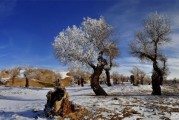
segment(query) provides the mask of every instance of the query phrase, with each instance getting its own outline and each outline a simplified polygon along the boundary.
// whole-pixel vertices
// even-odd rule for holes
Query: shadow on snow
[[[6,112],[2,110],[0,112],[0,118],[6,118],[6,119],[10,118],[8,119],[13,118],[23,117],[33,119],[35,119],[33,118],[37,119],[39,115],[41,118],[44,117],[44,112],[45,111],[41,110],[34,112],[33,110],[29,110],[18,112]]]
[[[11,100],[24,101],[45,101],[42,99],[24,99],[20,97],[8,96],[2,96],[4,95],[0,96],[0,100]]]

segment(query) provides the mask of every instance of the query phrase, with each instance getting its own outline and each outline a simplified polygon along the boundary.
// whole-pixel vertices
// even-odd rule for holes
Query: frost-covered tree
[[[161,47],[170,41],[169,34],[171,30],[169,21],[165,16],[161,15],[156,12],[151,14],[145,19],[144,23],[144,27],[143,31],[137,32],[136,35],[136,39],[129,44],[130,48],[130,53],[137,57],[141,60],[150,61],[153,63],[152,85],[153,90],[152,94],[155,95],[161,95],[161,90],[160,85],[162,84],[164,72],[166,67],[166,58],[162,52]],[[163,64],[163,65],[161,64],[162,62]]]
[[[142,85],[143,84],[143,80],[146,74],[143,70],[139,69],[137,66],[133,66],[132,70],[130,71],[134,76],[135,80],[134,78],[135,85],[137,83],[138,85],[139,81]]]
[[[74,65],[70,67],[69,70],[72,75],[74,79],[74,83],[78,83],[76,84],[83,86],[84,81],[86,80],[86,72],[81,69],[81,66],[80,68],[76,65],[72,64]]]
[[[99,83],[99,77],[101,74],[104,69],[105,71],[108,79],[108,81],[110,76],[109,73],[110,68],[111,70],[112,64],[112,60],[116,57],[118,56],[119,50],[117,46],[116,40],[113,39],[112,34],[112,27],[106,23],[106,22],[103,17],[98,18],[100,19],[85,18],[80,27],[74,26],[70,28],[69,26],[66,30],[60,32],[58,36],[56,36],[53,46],[55,53],[56,58],[63,63],[68,64],[73,62],[77,62],[80,64],[84,65],[93,69],[93,73],[91,76],[91,86],[96,95],[107,95],[107,94],[102,88]]]
[[[123,85],[123,83],[128,81],[128,77],[123,75],[124,74],[120,74],[117,72],[113,72],[111,76],[111,77],[113,80],[113,84],[118,84],[122,83]]]
[[[117,72],[113,72],[111,76],[113,80],[113,84],[119,84],[121,81],[121,75]]]

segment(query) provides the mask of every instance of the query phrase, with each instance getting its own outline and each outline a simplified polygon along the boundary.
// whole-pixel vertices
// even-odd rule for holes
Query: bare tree
[[[15,79],[19,73],[20,71],[20,67],[16,67],[12,69],[11,68],[10,72],[12,83],[12,85],[14,85]]]
[[[73,75],[75,83],[77,83],[77,84],[82,86],[83,87],[84,86],[85,78],[85,72],[81,70],[76,70],[78,71],[73,71]]]
[[[140,71],[140,84],[144,85],[143,84],[144,82],[144,78],[146,74],[144,71]]]
[[[112,33],[112,27],[107,24],[103,17],[102,17],[98,19],[100,20],[88,18],[84,20],[79,28],[74,25],[72,28],[68,27],[65,31],[60,32],[60,34],[56,37],[54,42],[53,45],[55,53],[56,58],[63,63],[68,64],[74,62],[78,62],[78,63],[89,67],[93,69],[93,73],[91,76],[91,86],[96,95],[107,95],[107,94],[102,88],[99,83],[99,77],[104,69],[106,70],[107,78],[108,80],[109,78],[109,72],[108,72],[112,66],[112,60],[116,57],[118,56],[118,48],[115,40],[111,37]],[[113,51],[116,51],[114,55]]]
[[[156,12],[151,14],[145,19],[144,23],[144,27],[143,31],[137,32],[136,35],[136,39],[129,44],[130,48],[130,53],[137,57],[141,60],[147,61],[151,61],[153,64],[152,84],[153,91],[152,94],[155,95],[161,95],[161,90],[160,86],[162,83],[163,79],[163,75],[165,67],[166,66],[160,66],[159,63],[164,62],[162,59],[166,58],[162,53],[161,47],[170,41],[170,39],[168,36],[170,32],[170,26],[169,21],[165,16],[161,15]]]
[[[25,87],[28,88],[29,86],[29,81],[31,74],[33,70],[31,69],[26,69],[25,73],[24,71],[25,83]]]
[[[86,83],[88,78],[89,81],[89,75],[88,77],[87,72],[84,68],[83,70],[83,67],[79,65],[74,62],[72,62],[72,65],[68,68],[71,74],[73,74],[74,82],[74,83],[78,83],[77,84],[82,86],[83,88],[84,84],[85,83]]]
[[[128,81],[128,77],[124,76],[125,75],[120,74],[117,72],[113,72],[111,76],[113,80],[113,84],[118,84],[122,83],[123,85],[123,82],[127,82]]]
[[[149,84],[150,86],[151,80],[151,76],[150,75],[146,75],[143,81],[144,84]]]
[[[136,66],[133,66],[132,70],[129,71],[133,74],[134,78],[134,79],[131,83],[135,85],[136,84],[138,84],[139,78],[140,69]]]
[[[145,73],[145,72],[140,69],[136,66],[133,66],[132,70],[130,71],[134,76],[134,82],[135,84],[139,84],[139,83],[143,84],[143,80],[146,74]]]
[[[112,59],[113,59],[117,56],[119,55],[119,50],[116,46],[115,44],[109,44],[108,48],[104,48],[104,52],[105,52],[108,57],[109,55],[109,59],[110,65],[109,66],[105,67],[104,68],[106,75],[106,81],[108,86],[111,86],[110,76],[110,72],[109,72],[111,67],[116,65],[114,64],[116,63],[112,63]],[[108,65],[108,63],[106,64]]]
[[[29,80],[35,77],[36,75],[37,77],[38,72],[34,69],[29,67],[28,69],[27,67],[24,73],[25,81],[25,87],[28,88],[29,86]]]

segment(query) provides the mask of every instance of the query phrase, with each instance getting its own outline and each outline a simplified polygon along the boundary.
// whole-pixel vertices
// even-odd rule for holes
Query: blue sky
[[[0,0],[0,69],[6,68],[10,68],[16,66],[25,66],[30,65],[43,68],[50,69],[66,69],[66,66],[64,66],[57,61],[53,55],[53,50],[51,45],[54,41],[54,37],[61,31],[67,27],[67,26],[78,25],[82,22],[84,17],[98,18],[103,15],[107,22],[114,27],[116,35],[120,42],[119,44],[121,52],[120,57],[116,60],[120,66],[119,68],[115,68],[112,70],[125,74],[130,75],[129,71],[133,65],[135,65],[149,73],[152,68],[150,63],[141,63],[135,58],[128,53],[128,45],[129,41],[133,40],[135,31],[141,30],[143,19],[151,12],[157,11],[168,16],[171,20],[172,32],[171,37],[173,42],[166,46],[165,54],[169,57],[168,62],[171,71],[170,77],[179,77],[178,73],[179,71],[179,47],[178,49],[179,41],[179,1],[175,0]]]

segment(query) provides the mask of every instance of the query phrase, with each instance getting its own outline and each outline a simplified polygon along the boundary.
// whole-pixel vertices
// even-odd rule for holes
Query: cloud
[[[129,0],[125,0],[127,1],[121,1],[123,2],[120,1],[118,2],[107,10],[104,14],[105,17],[114,28],[118,31],[119,31],[120,35],[123,37],[130,37],[131,35],[131,34],[136,27],[137,23],[136,21],[137,21],[141,18],[139,17],[135,17],[140,15],[138,14],[141,14],[141,12],[137,12],[137,7],[135,6],[138,6],[139,2],[138,0],[133,1]]]
[[[173,13],[172,19],[173,17],[172,21],[173,25],[172,23],[172,27],[174,30],[178,30],[179,28],[179,12],[174,14]]]
[[[64,71],[68,69],[68,68],[69,67],[60,65],[50,64],[51,65],[44,64],[40,64],[42,65],[39,64],[37,65],[33,65],[34,67],[46,69],[57,70],[63,70]]]
[[[133,57],[127,57],[123,58],[120,58],[115,61],[119,63],[119,67],[116,67],[112,68],[112,72],[117,72],[121,74],[129,76],[131,75],[130,70],[134,67],[132,66],[137,66],[138,68],[142,70],[146,73],[151,76],[152,71],[153,67],[152,68],[152,63],[143,63],[139,62],[139,60],[137,58]],[[178,76],[179,70],[179,57],[173,58],[169,57],[171,58],[168,58],[168,62],[167,62],[169,69],[170,73],[168,77],[168,79],[179,78],[179,74]]]
[[[168,45],[167,43],[167,47],[172,48],[176,48],[174,49],[178,48],[179,44],[179,34],[175,33],[173,34],[171,34],[171,40],[172,40]]]
[[[120,73],[120,74],[129,75],[127,76],[131,75],[130,70],[131,70],[133,66],[137,66],[138,68],[142,70],[149,75],[151,75],[152,69],[153,69],[152,67],[152,63],[146,63],[146,62],[144,63],[140,62],[138,58],[134,57],[130,57],[130,56],[128,57],[119,58],[115,61],[119,64],[119,67],[116,67],[112,69],[113,72],[116,71]],[[168,77],[170,79],[172,79],[176,77],[177,78],[179,78],[179,54],[178,56],[172,57],[171,56],[169,57],[168,58],[167,64],[169,68],[170,73]],[[179,52],[175,53],[178,54],[178,53]]]
[[[6,60],[7,55],[8,55],[10,54],[5,55],[4,53],[4,55],[0,55],[1,61],[2,59],[1,57],[4,57],[5,63],[0,65],[0,69],[11,68],[15,67],[16,66],[31,66],[39,68],[47,69],[56,70],[67,70],[67,67],[69,66],[64,66],[60,64],[59,63],[59,62],[55,60],[54,56],[50,54],[51,55],[43,55],[45,56],[39,55],[33,55],[33,58],[32,55],[17,54],[16,56],[16,54],[10,57],[10,59]],[[1,62],[2,64],[2,61]]]
[[[136,66],[143,71],[148,75],[151,75],[152,69],[152,65],[143,64],[137,63],[139,64],[130,64],[122,65],[119,67],[114,67],[112,70],[112,72],[117,72],[124,75],[129,76],[131,75],[130,71],[132,70],[133,66]]]
[[[177,58],[175,57],[179,56],[179,51],[178,53],[179,49],[179,46],[178,48],[179,44],[179,33],[174,33],[172,34],[171,35],[171,42],[170,42],[163,46],[163,48],[162,48],[165,55],[169,58]]]
[[[120,1],[119,1],[108,9],[108,10],[105,11],[104,16],[107,21],[110,25],[114,26],[114,30],[116,31],[116,37],[120,40],[119,45],[121,49],[121,56],[124,56],[129,55],[128,50],[128,45],[130,41],[134,40],[135,36],[135,32],[139,30],[141,30],[140,29],[142,25],[142,21],[144,17],[145,16],[146,16],[147,11],[149,11],[148,9],[144,10],[141,10],[141,1],[139,0],[122,0]]]
[[[131,75],[130,70],[134,67],[132,66],[136,66],[140,69],[144,71],[147,75],[151,75],[152,69],[152,65],[149,63],[140,62],[138,61],[140,60],[135,57],[122,57],[124,58],[120,58],[115,61],[118,63],[119,63],[119,67],[116,67],[112,68],[112,72],[116,71],[117,72],[121,74],[129,76]]]
[[[157,11],[166,15],[170,18],[171,18],[172,26],[173,29],[179,28],[179,1],[177,0],[173,0],[172,2],[159,0],[159,1],[152,0],[149,2],[148,0],[148,2],[140,0],[121,0],[117,2],[107,10],[105,11],[104,15],[108,22],[118,30],[116,31],[119,31],[121,37],[124,38],[128,37],[129,38],[134,35],[135,31],[139,31],[142,26],[143,21],[144,19],[149,13]]]
[[[169,78],[174,78],[175,77],[179,78],[178,72],[179,74],[179,57],[178,56],[175,58],[169,58],[168,60],[168,64],[170,73]]]
[[[175,0],[171,1],[173,2],[160,0],[158,1],[153,0],[149,1],[135,0],[137,1],[129,0],[125,0],[127,1],[120,0],[122,1],[118,1],[115,5],[111,6],[108,10],[105,11],[104,16],[107,20],[107,22],[113,26],[115,26],[115,30],[119,33],[117,33],[120,40],[119,44],[121,51],[122,55],[115,61],[121,66],[113,69],[113,71],[117,71],[122,74],[127,75],[131,75],[130,71],[134,65],[135,66],[136,66],[143,70],[150,75],[152,70],[152,64],[150,63],[142,63],[136,58],[131,56],[128,52],[128,46],[129,42],[135,38],[134,36],[136,31],[141,30],[144,18],[150,13],[153,12],[158,11],[158,12],[168,16],[171,20],[171,24],[172,34],[171,33],[172,42],[162,47],[163,52],[168,58],[168,63],[169,67],[171,74],[170,72],[169,78],[178,77],[179,79],[179,74],[178,76],[179,70],[179,57],[175,57],[179,55],[179,24],[179,1]]]

